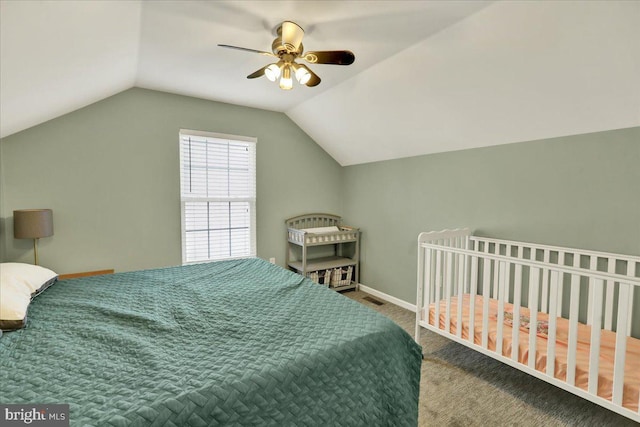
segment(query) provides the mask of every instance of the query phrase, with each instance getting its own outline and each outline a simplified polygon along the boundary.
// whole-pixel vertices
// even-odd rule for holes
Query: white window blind
[[[187,263],[256,256],[256,144],[255,139],[249,138],[182,130],[180,135],[181,202],[182,222],[182,243],[183,263]]]

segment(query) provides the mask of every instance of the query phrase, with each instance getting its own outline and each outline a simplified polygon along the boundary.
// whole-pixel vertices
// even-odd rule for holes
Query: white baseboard
[[[405,301],[382,292],[361,284],[359,284],[357,289],[381,299],[394,304],[411,311],[415,313],[416,312],[416,308],[415,304],[412,304]]]

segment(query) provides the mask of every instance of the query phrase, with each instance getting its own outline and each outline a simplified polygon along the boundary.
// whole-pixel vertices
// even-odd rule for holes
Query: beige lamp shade
[[[14,237],[18,239],[25,239],[29,238],[36,239],[44,237],[48,237],[53,235],[53,226],[52,209],[27,209],[23,210],[14,210]]]

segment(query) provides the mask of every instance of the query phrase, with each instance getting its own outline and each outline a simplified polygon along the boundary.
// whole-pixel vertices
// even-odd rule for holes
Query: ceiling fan
[[[272,53],[258,50],[222,44],[217,46],[258,53],[267,56],[278,58],[277,62],[269,64],[247,76],[248,79],[258,78],[264,75],[271,81],[279,80],[280,89],[289,90],[293,88],[293,75],[299,83],[310,87],[317,86],[321,81],[320,77],[304,64],[297,63],[295,59],[301,59],[312,64],[350,65],[355,61],[355,55],[349,50],[327,51],[316,51],[304,52],[302,41],[305,31],[297,24],[291,21],[284,21],[276,29],[277,36],[272,45]]]

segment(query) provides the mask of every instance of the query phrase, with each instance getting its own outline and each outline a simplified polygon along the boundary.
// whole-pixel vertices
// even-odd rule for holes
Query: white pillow
[[[0,266],[0,329],[5,330],[12,330],[22,328],[26,323],[27,309],[32,298],[57,281],[57,273],[43,267],[28,264],[16,263],[2,263]]]

